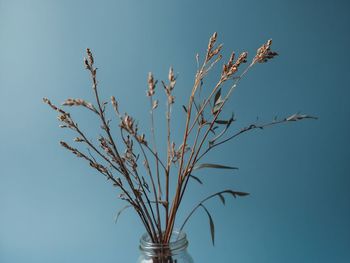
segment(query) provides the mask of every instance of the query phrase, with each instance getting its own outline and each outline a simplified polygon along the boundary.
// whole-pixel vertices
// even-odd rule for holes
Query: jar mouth
[[[148,233],[143,234],[140,240],[140,250],[145,253],[150,254],[154,254],[154,253],[158,254],[160,252],[164,253],[166,251],[170,254],[174,254],[178,252],[178,251],[182,251],[186,249],[188,245],[187,237],[185,233],[180,231],[174,230],[172,233],[170,241],[166,244],[158,243],[153,243]]]

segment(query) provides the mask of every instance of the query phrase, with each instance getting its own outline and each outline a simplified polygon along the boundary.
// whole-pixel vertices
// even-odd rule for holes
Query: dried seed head
[[[120,115],[118,107],[118,104],[114,96],[111,96],[111,99],[112,105],[115,111],[118,116]]]
[[[73,106],[74,104],[74,100],[69,98],[70,99],[67,99],[64,103],[63,101],[62,105],[67,106]]]
[[[80,99],[75,99],[69,98],[61,104],[64,106],[82,106],[96,113],[98,113],[94,106],[90,103],[85,101],[86,100]]]
[[[228,66],[225,64],[223,64],[222,73],[222,75],[226,75],[228,71]]]
[[[59,111],[58,107],[57,107],[51,103],[51,101],[47,98],[43,98],[43,102],[49,105],[53,110],[58,111]]]
[[[68,149],[72,149],[71,148],[66,142],[62,141],[60,141],[61,146],[62,146]]]
[[[101,136],[99,139],[100,145],[101,148],[109,155],[113,157],[114,157],[114,154],[112,150],[109,146],[105,138]]]
[[[124,121],[126,124],[126,126],[132,128],[133,126],[134,121],[133,120],[130,116],[126,116],[124,120]]]
[[[74,127],[74,123],[73,122],[70,118],[68,114],[61,114],[57,117],[58,119],[58,120],[64,123],[65,123],[68,128],[72,128]]]
[[[89,69],[90,67],[88,60],[84,57],[84,64],[86,69]]]
[[[174,104],[175,100],[175,97],[171,95],[169,95],[168,98],[168,103],[170,104]]]
[[[107,168],[100,164],[96,162],[92,162],[91,160],[90,165],[90,166],[94,168],[103,174],[106,174],[108,172]]]
[[[57,110],[58,108],[51,103],[51,101],[46,98],[43,99],[44,103],[48,104],[52,109]]]
[[[126,115],[125,116],[122,121],[121,124],[121,126],[124,130],[125,129],[131,133],[135,133],[134,126],[134,121],[131,116]]]
[[[235,64],[238,65],[242,64],[240,63],[245,63],[247,62],[247,58],[248,54],[247,52],[242,52],[244,53],[241,53]]]
[[[233,52],[231,55],[229,60],[227,64],[224,64],[222,71],[222,75],[221,77],[225,80],[229,77],[236,73],[240,65],[247,62],[247,58],[248,54],[247,52],[242,52],[239,56],[237,60],[233,63],[234,58],[235,54]]]
[[[208,50],[211,50],[215,44],[215,43],[217,39],[217,32],[214,32],[212,36],[210,37],[208,45]]]
[[[78,157],[81,158],[83,158],[90,161],[90,160],[87,156],[82,153],[77,149],[72,147],[65,142],[63,141],[60,142],[61,146],[62,146],[73,153],[74,154]]]
[[[57,117],[58,119],[59,120],[63,122],[65,122],[67,120],[67,116],[63,114],[62,114]]]
[[[169,89],[171,92],[174,88],[176,84],[176,78],[174,74],[173,68],[171,67],[170,67],[168,76],[169,84]],[[167,86],[164,83],[162,84],[165,86]]]
[[[153,83],[154,80],[152,72],[149,72],[148,75],[148,83]]]
[[[94,59],[91,51],[88,47],[86,50],[86,51],[88,59],[88,60],[89,63],[88,63],[91,67],[94,63]]]
[[[170,67],[169,70],[168,78],[169,82],[171,82],[175,81],[174,70],[173,72],[173,67]]]
[[[221,50],[223,46],[221,43],[218,47],[211,52],[211,56],[217,55]]]
[[[232,66],[235,56],[235,52],[232,52],[228,63],[228,66]]]
[[[158,106],[158,100],[154,100],[153,102],[152,109],[153,110],[157,108]]]
[[[216,39],[216,35],[215,38],[212,37],[211,40],[212,38],[215,40],[213,41],[209,41],[209,42],[206,58],[206,62],[210,61],[214,56],[219,54],[223,46],[221,43],[217,48],[216,47],[213,51],[213,49]],[[221,60],[221,57],[220,58]]]
[[[212,36],[210,37],[207,49],[206,60],[207,63],[214,55],[212,55],[212,50],[216,42],[217,38],[217,32],[214,32]],[[220,49],[222,48],[219,45]]]
[[[153,96],[155,93],[156,81],[155,81],[152,73],[150,72],[149,71],[148,78],[148,87],[147,96]]]
[[[278,55],[277,52],[271,51],[272,40],[270,39],[257,50],[257,53],[253,60],[253,63],[257,62],[259,63],[263,63],[268,61],[268,60],[273,58]]]
[[[142,135],[138,135],[137,138],[137,139],[139,143],[147,145],[147,143],[145,139],[145,134],[140,134]]]

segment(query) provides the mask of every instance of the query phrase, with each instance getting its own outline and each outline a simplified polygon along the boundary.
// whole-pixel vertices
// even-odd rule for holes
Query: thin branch
[[[252,130],[259,129],[263,129],[267,127],[276,125],[288,122],[295,121],[299,121],[305,119],[317,119],[317,117],[310,116],[306,115],[299,115],[298,119],[291,119],[291,117],[296,116],[295,114],[293,115],[285,118],[278,121],[275,120],[271,122],[263,124],[257,125],[259,124],[252,124],[246,127],[235,133],[229,137],[223,140],[208,147],[197,159],[197,161],[198,161],[211,150],[216,147],[229,141],[237,137],[242,134]]]
[[[226,189],[226,190],[221,191],[210,195],[202,200],[194,207],[186,218],[181,226],[179,231],[181,232],[186,224],[190,218],[198,208],[202,206],[203,204],[204,203],[214,197],[219,196],[222,194],[227,193],[233,195],[234,197],[239,196],[245,196],[249,194],[247,193],[241,192],[237,192],[230,189]]]

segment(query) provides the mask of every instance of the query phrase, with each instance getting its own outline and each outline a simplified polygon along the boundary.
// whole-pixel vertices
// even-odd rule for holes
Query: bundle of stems
[[[193,85],[187,105],[182,105],[185,115],[185,127],[182,140],[178,148],[172,140],[171,112],[175,101],[173,94],[177,79],[172,68],[170,68],[167,81],[161,81],[161,85],[165,92],[166,98],[166,135],[167,154],[162,158],[159,153],[156,141],[154,115],[158,105],[155,95],[157,83],[152,73],[148,74],[148,87],[147,94],[150,104],[151,133],[149,140],[140,130],[136,120],[126,113],[121,114],[117,100],[112,96],[110,102],[120,126],[112,127],[111,122],[106,115],[107,102],[100,100],[97,77],[97,70],[91,50],[87,48],[84,64],[90,75],[95,102],[91,103],[83,99],[70,98],[63,102],[62,106],[76,106],[83,107],[91,111],[101,122],[102,133],[96,142],[89,139],[74,120],[71,114],[62,108],[55,105],[46,97],[42,100],[58,113],[58,118],[61,123],[60,127],[72,130],[78,135],[73,141],[81,145],[88,146],[86,152],[63,141],[59,143],[79,158],[85,159],[90,166],[106,177],[119,191],[119,198],[126,201],[127,205],[118,212],[117,217],[127,208],[133,208],[138,215],[153,243],[167,244],[171,239],[179,209],[185,194],[188,190],[189,180],[193,180],[202,184],[201,178],[192,174],[197,170],[206,168],[225,169],[237,169],[230,166],[200,162],[204,157],[215,148],[232,140],[242,134],[250,131],[288,122],[301,120],[314,117],[297,113],[281,119],[276,118],[266,123],[253,123],[234,132],[230,133],[230,129],[235,120],[233,115],[228,119],[220,118],[225,105],[240,81],[254,65],[265,63],[278,54],[270,49],[273,41],[269,40],[258,49],[256,54],[248,64],[248,52],[243,52],[236,57],[233,51],[226,63],[223,63],[221,72],[215,85],[209,89],[203,85],[208,74],[223,58],[221,52],[223,44],[217,45],[217,32],[210,37],[205,56],[200,64],[199,54],[196,55],[197,67]],[[204,203],[217,196],[225,205],[225,195],[240,197],[248,195],[248,193],[227,189],[214,193],[202,200],[190,211],[180,228],[181,231],[190,217],[200,208],[208,215],[211,237],[214,245],[214,223],[211,215]],[[148,176],[141,175],[139,165],[141,161]],[[170,181],[176,181],[176,185],[170,185]],[[171,197],[170,190],[174,193]],[[120,130],[116,134],[115,129]]]

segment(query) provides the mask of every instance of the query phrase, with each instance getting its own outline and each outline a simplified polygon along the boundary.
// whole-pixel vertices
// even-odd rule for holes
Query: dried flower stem
[[[158,186],[158,191],[156,191],[155,186],[155,184],[152,176],[150,176],[152,184],[154,191],[155,199],[161,200],[162,193],[160,180],[159,165],[159,160],[157,148],[156,143],[155,130],[154,119],[154,115],[155,101],[153,100],[153,96],[156,83],[153,81],[153,77],[150,73],[149,77],[150,93],[149,92],[150,104],[151,126],[151,131],[153,142],[153,151],[155,155],[156,170],[156,174]],[[158,228],[158,234],[161,241],[162,239],[161,223],[159,205],[157,201],[156,203],[157,218],[158,220],[157,224]],[[149,165],[147,165],[148,167],[149,172],[150,170]]]
[[[222,103],[222,104],[219,108],[210,124],[205,133],[197,149],[192,162],[189,161],[187,165],[186,170],[187,173],[185,173],[182,179],[185,183],[179,198],[179,205],[181,202],[184,194],[190,177],[188,176],[192,173],[193,168],[197,162],[197,158],[205,141],[206,141],[207,137],[212,129],[224,106],[231,94],[236,87],[238,83],[247,72],[252,67],[253,63],[246,68],[240,76],[236,79],[234,83],[229,90],[225,98]],[[214,88],[218,87],[218,85]],[[219,84],[221,81],[220,79]]]
[[[96,74],[97,70],[94,66],[94,60],[91,52],[88,48],[87,51],[88,59],[85,60],[86,67],[90,73],[93,85],[92,86],[98,106],[100,118],[103,124],[103,128],[106,132],[108,136],[110,144],[111,144],[114,150],[114,153],[119,164],[123,174],[124,174],[131,189],[136,189],[131,179],[128,175],[128,171],[123,162],[118,151],[115,143],[111,135],[109,125],[105,119],[104,110],[101,105],[97,88],[97,83]],[[143,201],[139,194],[134,191],[135,199],[139,206],[143,207],[144,211],[141,213],[144,213],[146,218],[148,218],[149,224],[152,230],[154,239],[157,240],[157,237],[155,229],[147,209],[146,209]]]
[[[200,207],[207,201],[213,198],[214,197],[222,195],[227,193],[233,195],[234,197],[239,196],[244,196],[249,194],[247,193],[241,192],[237,192],[230,189],[226,189],[228,190],[223,190],[216,193],[210,195],[202,200],[193,208],[189,214],[185,219],[183,223],[179,229],[179,231],[182,231],[187,222],[196,210]]]
[[[237,132],[225,139],[221,141],[209,146],[197,159],[197,162],[205,156],[208,152],[214,148],[231,140],[246,132],[257,129],[261,129],[261,130],[267,127],[276,125],[288,122],[294,121],[298,121],[304,119],[317,119],[317,117],[315,117],[307,115],[297,115],[295,114],[291,116],[284,118],[280,120],[274,120],[271,122],[266,123],[262,124],[251,124],[248,126],[241,129]],[[297,120],[293,120],[290,118],[294,116],[300,116]]]
[[[179,204],[178,204],[181,192],[182,184],[183,180],[182,179],[182,169],[184,161],[185,150],[187,141],[189,134],[188,130],[191,117],[192,106],[194,101],[194,96],[197,89],[200,84],[202,77],[203,71],[206,64],[206,62],[204,62],[200,70],[197,74],[192,92],[190,97],[187,109],[187,113],[186,124],[183,141],[182,145],[183,145],[180,159],[180,163],[178,177],[178,183],[175,196],[171,207],[168,224],[167,227],[165,234],[165,238],[166,242],[169,242],[174,225],[175,221],[176,212],[178,208]]]

